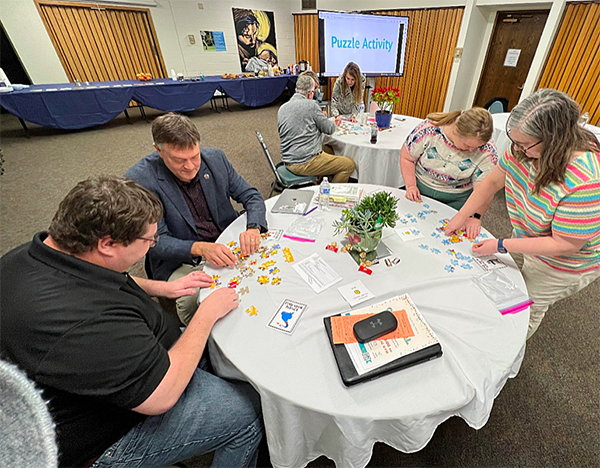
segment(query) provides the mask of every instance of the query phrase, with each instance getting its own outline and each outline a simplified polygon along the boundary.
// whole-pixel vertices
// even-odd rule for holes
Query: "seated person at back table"
[[[320,89],[319,77],[318,76],[315,72],[311,70],[307,70],[299,74],[309,76],[313,79],[315,83],[314,94],[313,99],[318,102],[320,106],[322,105],[323,93]],[[326,116],[327,116],[326,112],[327,111],[323,110]]]
[[[315,81],[309,75],[299,75],[296,85],[296,92],[289,101],[281,106],[278,112],[278,128],[281,144],[281,153],[282,159],[286,166],[292,173],[303,176],[333,176],[332,183],[343,183],[347,182],[355,167],[354,161],[348,157],[332,155],[322,150],[322,134],[333,134],[341,121],[341,117],[337,117],[334,123],[327,118],[313,98],[315,87]]]
[[[163,203],[164,217],[159,222],[158,233],[161,237],[146,258],[146,272],[150,278],[171,281],[181,277],[196,269],[202,269],[201,257],[217,266],[232,266],[237,263],[237,259],[226,245],[215,243],[221,232],[240,215],[231,205],[230,198],[243,205],[247,213],[247,230],[240,234],[239,240],[242,253],[247,256],[258,249],[261,239],[261,233],[267,231],[264,200],[258,190],[247,183],[235,170],[222,151],[215,148],[199,148],[200,135],[197,128],[189,118],[180,114],[168,113],[154,120],[152,130],[155,152],[145,157],[126,172],[125,176],[135,181],[155,194]],[[176,303],[178,315],[184,324],[188,323],[197,306],[198,294],[179,298]]]
[[[408,137],[400,152],[400,164],[402,175],[406,188],[406,199],[413,201],[421,201],[421,194],[437,200],[459,210],[473,191],[473,187],[480,183],[494,168],[498,160],[497,150],[491,138],[493,131],[493,121],[490,113],[482,108],[475,107],[466,111],[459,110],[447,113],[432,113],[427,116],[427,120],[417,126]],[[469,237],[476,238],[481,228],[481,219],[491,204],[493,196],[466,222],[465,231]]]
[[[176,320],[152,300],[151,296],[179,297],[211,284],[211,278],[203,272],[193,272],[177,281],[167,282],[131,277],[127,272],[154,244],[162,211],[160,201],[151,193],[131,180],[113,176],[102,176],[79,182],[61,202],[47,232],[37,233],[31,241],[5,254],[0,261],[0,352],[5,359],[17,364],[40,388],[56,427],[60,467],[88,466],[96,459],[93,467],[126,466],[156,467],[169,465],[215,450],[214,466],[254,466],[262,431],[259,396],[250,385],[221,379],[207,372],[199,365],[207,339],[215,322],[238,306],[236,291],[225,288],[213,292],[200,306],[186,330],[182,333]]]
[[[349,117],[351,121],[356,122],[356,117],[359,112],[360,106],[363,102],[363,94],[365,89],[366,79],[361,74],[359,66],[353,62],[349,62],[346,66],[341,76],[337,78],[333,88],[331,102],[331,113],[333,117],[340,115]]]

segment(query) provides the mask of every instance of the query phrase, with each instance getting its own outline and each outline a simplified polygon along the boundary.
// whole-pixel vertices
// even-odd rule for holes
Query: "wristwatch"
[[[259,229],[260,231],[260,225],[256,223],[248,223],[247,225],[247,229]]]
[[[498,239],[497,249],[499,253],[505,254],[509,252],[507,250],[503,245],[503,243],[504,239]]]
[[[481,214],[480,214],[476,212],[474,213],[473,213],[472,217],[473,217],[480,220],[481,218]]]

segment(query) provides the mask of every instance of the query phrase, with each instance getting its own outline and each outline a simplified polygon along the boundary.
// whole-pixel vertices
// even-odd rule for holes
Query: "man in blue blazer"
[[[150,278],[172,281],[202,267],[201,258],[218,266],[234,266],[237,260],[228,247],[215,242],[220,233],[240,215],[232,206],[230,198],[243,205],[247,215],[247,230],[240,234],[239,241],[243,254],[253,253],[259,246],[261,238],[260,234],[267,231],[264,200],[258,190],[247,183],[235,170],[222,151],[216,148],[199,148],[200,135],[197,128],[189,118],[180,114],[169,113],[155,119],[152,126],[152,134],[156,151],[144,158],[127,171],[125,175],[157,195],[163,204],[164,217],[158,224],[159,240],[146,256],[146,272]],[[197,309],[197,295],[177,299],[177,312],[183,323],[187,324]]]

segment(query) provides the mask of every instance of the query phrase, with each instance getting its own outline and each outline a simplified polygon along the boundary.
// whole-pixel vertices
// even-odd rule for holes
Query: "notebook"
[[[307,210],[314,194],[313,190],[286,189],[279,197],[271,210],[272,213],[304,214]]]
[[[400,340],[387,340],[383,342],[372,342],[365,344],[353,343],[348,345],[344,344],[334,344],[331,326],[331,317],[323,318],[325,327],[342,380],[345,386],[350,386],[371,380],[396,371],[434,359],[442,355],[442,348],[437,337],[428,325],[408,295],[406,294],[353,312],[354,313],[373,313],[401,308],[406,311],[414,333],[413,337]],[[378,347],[384,347],[385,342],[385,348],[392,351],[387,353],[380,353]]]

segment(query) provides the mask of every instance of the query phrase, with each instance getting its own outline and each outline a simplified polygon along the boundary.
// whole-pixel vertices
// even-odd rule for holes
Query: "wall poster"
[[[238,49],[242,71],[247,72],[261,71],[265,66],[271,65],[275,67],[278,63],[274,17],[273,12],[238,8],[232,8],[237,41]]]

